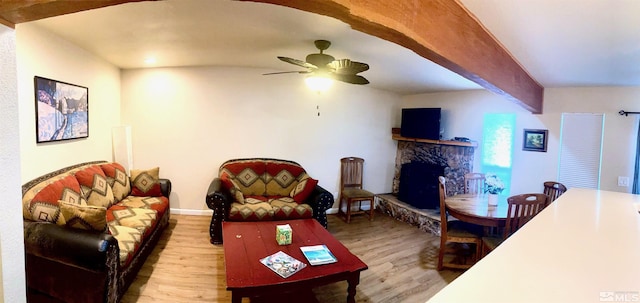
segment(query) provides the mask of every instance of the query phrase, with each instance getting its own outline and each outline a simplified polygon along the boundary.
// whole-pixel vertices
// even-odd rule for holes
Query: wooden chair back
[[[515,232],[545,208],[549,203],[549,198],[546,194],[534,193],[524,194],[512,196],[508,198],[508,210],[506,224],[503,237],[505,239]]]
[[[441,237],[442,237],[446,238],[447,228],[447,217],[445,200],[446,198],[446,181],[445,177],[441,176],[438,177],[439,195],[440,215],[441,219],[440,221]]]
[[[353,188],[362,189],[363,183],[363,173],[364,159],[356,157],[346,157],[341,159],[341,191],[346,188]]]
[[[465,187],[464,189],[465,193],[476,194],[482,193],[484,191],[485,183],[486,177],[485,179],[485,174],[474,172],[466,173],[464,176]]]
[[[544,189],[543,193],[549,196],[549,203],[553,202],[554,201],[564,193],[568,190],[567,189],[566,186],[558,182],[552,181],[546,181],[548,182],[544,182]]]

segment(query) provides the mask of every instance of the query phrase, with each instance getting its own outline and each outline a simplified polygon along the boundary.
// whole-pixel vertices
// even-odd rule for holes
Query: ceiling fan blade
[[[304,61],[287,57],[278,56],[277,58],[285,62],[303,67],[309,69],[315,69],[318,67],[314,65]]]
[[[340,81],[352,84],[357,84],[362,85],[371,83],[364,77],[358,75],[354,75],[344,74],[334,73],[333,76],[334,79]]]
[[[303,74],[310,73],[310,71],[285,71],[281,72],[277,72],[265,73],[261,75],[268,75],[283,74],[294,73]]]
[[[330,68],[334,70],[336,74],[350,75],[354,75],[358,73],[366,71],[369,69],[369,65],[365,63],[358,62],[352,61],[348,59],[338,59],[340,60],[335,60],[329,64],[328,64]]]

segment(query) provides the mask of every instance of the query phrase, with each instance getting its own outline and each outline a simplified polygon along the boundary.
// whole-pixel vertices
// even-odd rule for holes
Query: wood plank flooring
[[[351,223],[347,224],[333,215],[329,215],[329,231],[348,248],[368,265],[369,269],[361,272],[361,281],[357,288],[356,302],[424,302],[462,273],[462,271],[446,270],[439,272],[435,269],[438,252],[439,238],[380,213],[376,213],[373,221],[369,221],[365,216],[352,217]],[[226,289],[223,246],[210,244],[208,233],[210,217],[200,216],[172,215],[170,225],[151,254],[133,283],[123,298],[122,303],[169,302],[231,302],[230,293]],[[340,282],[313,289],[318,301],[323,303],[346,302],[347,282]],[[246,297],[242,302],[251,302]]]

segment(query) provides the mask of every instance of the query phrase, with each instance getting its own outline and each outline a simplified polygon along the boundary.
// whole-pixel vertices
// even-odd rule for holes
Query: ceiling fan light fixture
[[[332,85],[334,81],[330,78],[325,76],[312,75],[305,77],[305,82],[308,88],[309,88],[314,91],[319,92],[324,92],[328,90]]]

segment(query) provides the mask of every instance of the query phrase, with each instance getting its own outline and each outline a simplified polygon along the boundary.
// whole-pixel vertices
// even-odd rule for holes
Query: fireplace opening
[[[419,209],[435,209],[439,207],[438,176],[444,176],[445,167],[439,165],[422,162],[412,162],[401,165],[398,194],[398,199]]]

